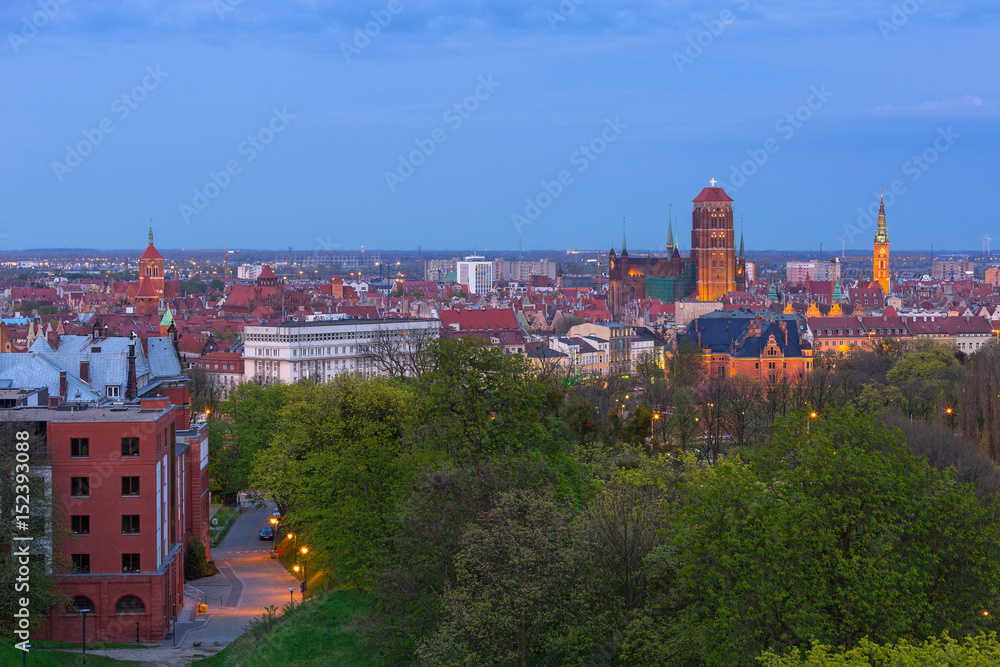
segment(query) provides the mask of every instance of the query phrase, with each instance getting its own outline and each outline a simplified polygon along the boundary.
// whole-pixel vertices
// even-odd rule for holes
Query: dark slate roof
[[[701,348],[711,350],[711,354],[728,354],[735,357],[759,357],[772,334],[785,357],[802,357],[798,326],[794,316],[782,318],[760,320],[760,333],[754,337],[745,336],[751,323],[755,320],[757,316],[747,313],[730,311],[729,316],[704,316],[690,322],[686,335],[681,336],[697,343],[701,332]],[[779,325],[779,320],[784,322],[788,332],[788,343]]]

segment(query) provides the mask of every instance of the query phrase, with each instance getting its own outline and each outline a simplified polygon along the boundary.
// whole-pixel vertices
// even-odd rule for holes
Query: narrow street
[[[146,665],[186,665],[197,659],[217,652],[236,639],[250,620],[262,614],[268,606],[282,607],[290,598],[289,588],[295,588],[295,597],[299,600],[298,583],[276,560],[271,559],[272,542],[259,540],[259,530],[269,524],[273,504],[262,508],[246,510],[232,527],[220,547],[212,548],[212,557],[219,569],[219,574],[190,582],[187,586],[188,594],[201,593],[201,600],[208,605],[208,612],[197,616],[190,623],[182,616],[176,626],[176,648],[173,640],[167,640],[161,647],[144,649],[114,649],[91,652],[122,660],[134,660]]]

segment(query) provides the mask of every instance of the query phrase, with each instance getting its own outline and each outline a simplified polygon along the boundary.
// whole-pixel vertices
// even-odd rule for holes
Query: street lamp
[[[289,587],[288,590],[290,594],[290,603],[294,603],[294,594],[295,588],[293,587]]]
[[[83,660],[83,664],[86,664],[86,615],[92,611],[89,609],[82,609],[78,611],[82,614],[82,640]]]
[[[807,421],[807,433],[810,433],[810,429],[811,421],[817,417],[817,413],[814,411],[810,413],[809,418]]]
[[[303,601],[306,595],[307,585],[307,581],[306,556],[308,552],[308,546],[302,546],[300,550],[303,557],[302,565],[303,579],[301,585],[301,589]]]
[[[273,532],[272,541],[272,551],[274,551],[275,545],[277,541],[277,527],[278,519],[272,516],[270,519],[270,524],[271,522]]]

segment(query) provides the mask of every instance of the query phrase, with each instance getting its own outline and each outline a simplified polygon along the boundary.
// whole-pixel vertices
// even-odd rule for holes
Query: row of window
[[[387,333],[394,336],[408,336],[414,330],[408,329],[388,329],[390,330],[348,331],[323,333],[290,335],[258,334],[251,333],[245,335],[245,342],[279,342],[292,343],[315,342],[343,340],[361,340],[373,338]]]
[[[71,554],[72,574],[89,574],[91,570],[90,565],[90,553],[86,554]],[[136,553],[123,553],[121,562],[122,566],[121,573],[136,573],[140,572],[140,554]]]
[[[115,614],[140,614],[145,613],[145,606],[142,600],[136,596],[132,595],[125,595],[115,604]],[[67,613],[80,613],[82,609],[95,614],[99,612],[98,611],[92,600],[85,596],[74,596],[71,601],[67,606]]]
[[[71,477],[71,495],[75,497],[86,497],[90,495],[90,477]],[[121,496],[139,496],[139,476],[121,476]]]
[[[71,515],[71,532],[76,535],[90,535],[90,515]],[[130,535],[139,534],[140,530],[140,515],[121,515],[121,531],[123,535]]]
[[[203,362],[199,362],[197,367],[204,369],[211,367],[211,370],[220,370],[220,363],[218,362],[210,363],[206,364]],[[221,363],[221,370],[225,370],[236,371],[236,362],[228,363]]]
[[[89,438],[71,438],[70,443],[71,457],[82,458],[89,457]],[[121,439],[121,457],[135,457],[139,456],[139,438],[135,437],[126,437]]]
[[[320,347],[318,348],[314,348],[292,349],[292,357],[301,356],[328,356],[332,354],[352,354],[352,347]]]

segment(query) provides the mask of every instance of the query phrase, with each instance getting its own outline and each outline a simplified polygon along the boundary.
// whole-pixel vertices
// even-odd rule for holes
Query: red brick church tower
[[[691,259],[697,263],[697,284],[696,293],[698,301],[715,301],[729,293],[737,290],[737,269],[733,217],[733,201],[721,187],[716,187],[714,178],[711,182],[712,187],[705,187],[693,202]]]
[[[139,259],[139,266],[140,288],[143,277],[148,278],[157,296],[161,299],[165,298],[164,283],[164,258],[153,245],[153,231],[150,225],[149,234],[149,243],[147,248]]]

